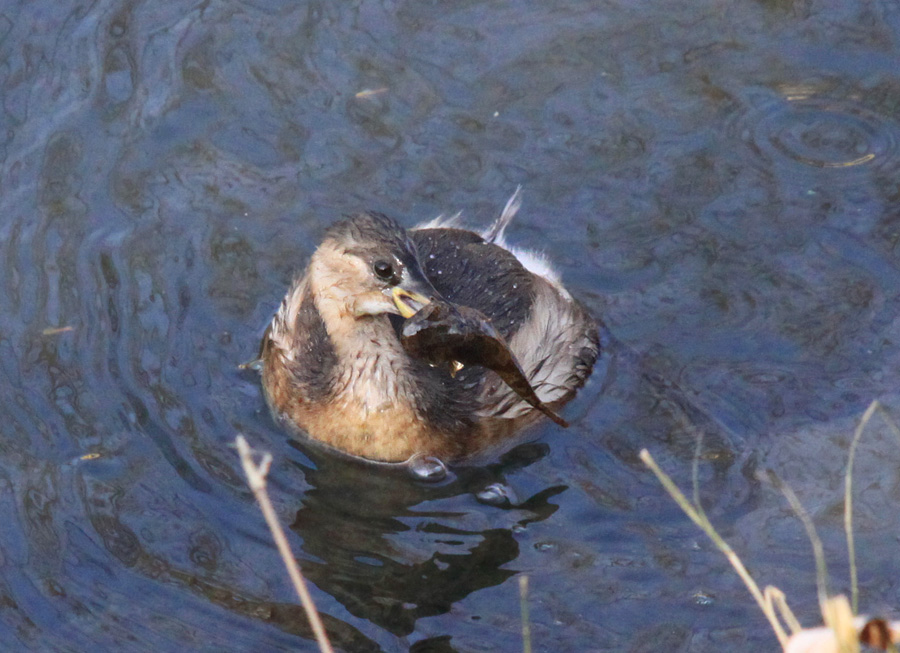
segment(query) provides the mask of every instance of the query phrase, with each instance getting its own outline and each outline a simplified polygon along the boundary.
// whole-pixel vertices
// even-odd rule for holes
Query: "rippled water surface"
[[[518,575],[528,574],[531,630],[536,651],[772,650],[776,639],[727,563],[673,504],[636,457],[644,446],[687,487],[698,432],[705,436],[699,471],[703,505],[761,583],[778,583],[805,625],[818,623],[812,555],[801,526],[759,472],[770,468],[794,487],[822,534],[835,591],[849,590],[842,533],[842,473],[855,420],[875,397],[900,419],[900,12],[895,0],[655,0],[651,2],[162,2],[10,0],[0,6],[0,594],[0,638],[6,651],[314,651],[316,647],[230,445],[238,431],[274,455],[271,494],[336,645],[348,651],[521,651]],[[475,225],[491,220],[518,183],[526,201],[510,237],[555,259],[568,286],[610,328],[610,347],[588,386],[565,412],[572,428],[543,424],[529,441],[485,466],[453,469],[448,481],[432,485],[303,449],[271,423],[255,374],[237,367],[253,356],[270,314],[328,225],[343,213],[373,207],[408,223],[459,210]],[[898,617],[896,508],[900,499],[900,447],[876,418],[859,449],[856,499],[861,601],[864,610]]]

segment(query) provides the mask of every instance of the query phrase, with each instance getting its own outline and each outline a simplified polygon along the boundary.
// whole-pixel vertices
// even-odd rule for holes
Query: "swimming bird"
[[[408,230],[382,213],[363,212],[331,225],[302,275],[293,283],[268,328],[261,344],[262,382],[266,399],[278,420],[318,441],[349,454],[377,461],[402,462],[416,455],[433,455],[445,461],[469,459],[498,447],[542,415],[493,370],[476,365],[442,367],[409,353],[400,341],[404,321],[433,301],[475,309],[500,334],[539,399],[554,411],[569,401],[588,378],[599,351],[598,323],[561,284],[560,277],[543,256],[508,245],[504,231],[521,206],[518,189],[493,225],[481,234],[457,226],[457,218],[436,220]]]

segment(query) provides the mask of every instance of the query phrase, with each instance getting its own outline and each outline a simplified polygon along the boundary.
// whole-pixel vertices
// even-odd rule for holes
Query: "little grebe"
[[[399,335],[404,321],[433,300],[478,310],[502,337],[540,401],[554,411],[570,400],[588,377],[599,352],[598,324],[562,285],[557,274],[541,256],[507,246],[502,233],[519,208],[518,190],[493,226],[481,235],[439,220],[408,230],[384,214],[360,213],[330,227],[302,276],[292,285],[264,337],[261,349],[263,388],[275,415],[314,439],[348,453],[373,460],[398,462],[422,453],[453,461],[468,458],[495,446],[538,418],[541,413],[501,379],[494,370],[475,365],[447,368],[433,365],[403,349]]]

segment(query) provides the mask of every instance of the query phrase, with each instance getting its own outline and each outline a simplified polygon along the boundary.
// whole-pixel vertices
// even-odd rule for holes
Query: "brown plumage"
[[[502,442],[542,415],[494,372],[477,365],[467,365],[459,372],[410,355],[401,344],[402,314],[409,316],[434,298],[480,311],[507,344],[539,399],[554,411],[570,400],[589,375],[599,351],[597,325],[583,307],[569,295],[545,261],[531,253],[517,251],[505,245],[502,232],[518,209],[518,191],[494,226],[484,236],[440,223],[407,230],[385,215],[364,212],[331,226],[301,278],[291,287],[262,342],[263,388],[275,416],[319,441],[350,454],[381,461],[403,461],[417,454],[433,455],[449,461],[472,457]]]

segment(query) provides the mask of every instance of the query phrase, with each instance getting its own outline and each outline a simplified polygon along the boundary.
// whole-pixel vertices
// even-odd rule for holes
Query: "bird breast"
[[[355,405],[365,415],[388,411],[399,403],[413,406],[412,385],[408,379],[409,373],[407,359],[395,337],[386,337],[381,331],[386,331],[393,336],[393,332],[387,324],[380,329],[367,325],[357,330],[350,342],[342,339],[338,352],[339,360],[338,373],[333,386],[335,401],[348,405]],[[386,322],[386,318],[363,318],[371,322]]]

